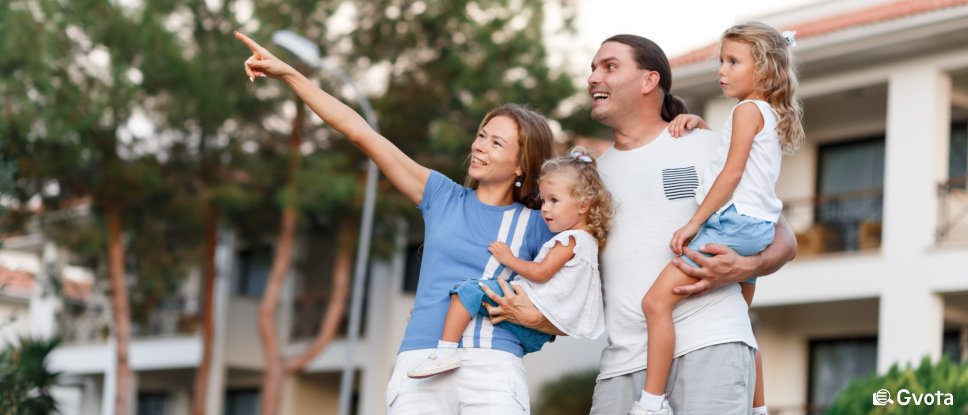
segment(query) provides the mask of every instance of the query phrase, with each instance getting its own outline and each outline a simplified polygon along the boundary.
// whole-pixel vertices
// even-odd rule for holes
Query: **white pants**
[[[406,372],[422,363],[434,349],[413,350],[399,353],[387,389],[387,415],[447,414],[480,415],[530,414],[530,402],[522,359],[510,353],[492,349],[462,348],[457,350],[461,357],[461,367],[456,370],[421,379],[410,379]]]

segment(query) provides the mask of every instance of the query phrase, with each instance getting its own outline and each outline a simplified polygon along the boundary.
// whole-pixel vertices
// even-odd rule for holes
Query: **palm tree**
[[[8,348],[0,352],[0,415],[44,415],[58,412],[57,405],[50,393],[50,388],[56,384],[59,373],[49,371],[46,365],[47,358],[52,350],[58,345],[60,340],[56,338],[51,339],[33,338],[24,337],[19,340],[19,345],[10,344]]]

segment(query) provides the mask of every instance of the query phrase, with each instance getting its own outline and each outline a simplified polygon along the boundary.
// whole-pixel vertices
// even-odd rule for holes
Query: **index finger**
[[[701,279],[706,276],[703,273],[703,268],[698,268],[693,266],[682,259],[678,256],[674,256],[672,260],[673,265],[674,265],[684,273],[689,276],[695,278],[699,278]],[[686,248],[685,250],[690,252],[695,252]],[[689,258],[695,260],[691,255]],[[688,252],[686,253],[688,256]]]
[[[504,299],[493,291],[485,284],[479,282],[479,285],[484,293],[492,300],[499,305],[503,304]]]
[[[237,39],[241,41],[254,53],[257,58],[261,59],[263,55],[265,55],[266,50],[260,45],[256,42],[245,35],[237,31],[234,32]]]
[[[510,286],[507,282],[507,281],[501,278],[498,278],[498,282],[502,289],[503,293],[505,297],[510,297],[516,295],[516,293]]]
[[[710,257],[686,247],[683,250],[683,254],[684,254],[693,261],[701,268],[707,268],[710,264]],[[699,249],[703,250],[705,246]]]
[[[709,283],[705,280],[701,280],[693,284],[681,286],[674,287],[673,292],[678,295],[692,295],[704,292],[709,288]]]

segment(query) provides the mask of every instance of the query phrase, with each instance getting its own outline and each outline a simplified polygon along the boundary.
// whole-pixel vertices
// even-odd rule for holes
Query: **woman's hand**
[[[672,137],[681,137],[686,131],[698,128],[705,128],[706,124],[701,117],[691,114],[680,114],[670,122],[668,126],[668,131]]]
[[[254,81],[255,77],[265,77],[267,76],[278,79],[288,74],[296,73],[294,68],[277,58],[263,47],[243,34],[236,31],[235,36],[247,46],[254,54],[244,61],[245,72],[249,76],[250,81]]]
[[[488,247],[488,251],[502,264],[507,265],[508,259],[514,257],[509,247],[505,243],[498,241],[496,241],[491,243]]]
[[[486,302],[481,303],[489,313],[491,323],[496,324],[507,321],[527,327],[534,327],[538,325],[543,317],[530,300],[526,292],[518,287],[509,285],[505,280],[499,278],[498,282],[502,289],[504,295],[500,296],[492,291],[488,286],[481,284],[481,288],[488,297],[498,305],[492,306]]]

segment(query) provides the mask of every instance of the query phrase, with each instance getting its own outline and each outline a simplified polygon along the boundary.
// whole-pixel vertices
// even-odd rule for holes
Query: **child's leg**
[[[452,370],[457,369],[461,364],[458,354],[458,344],[463,333],[472,318],[466,304],[479,304],[483,294],[476,282],[467,280],[460,283],[451,290],[451,299],[440,340],[438,341],[435,353],[430,354],[427,360],[420,365],[406,372],[408,377],[417,379],[424,378]]]
[[[765,396],[763,374],[761,354],[758,350],[755,355],[756,375],[756,379],[753,402],[753,407],[756,408],[765,407]],[[741,286],[743,296],[749,306],[751,306],[756,286],[755,282],[744,282],[740,284]]]
[[[755,355],[755,362],[756,378],[753,402],[753,407],[756,408],[765,407],[765,397],[763,373],[762,366],[761,354],[758,350]]]
[[[665,267],[642,300],[642,308],[646,317],[648,332],[648,349],[646,379],[644,390],[653,395],[659,395],[663,394],[671,366],[675,349],[675,331],[672,316],[672,311],[679,302],[687,296],[674,294],[673,288],[677,286],[692,284],[699,280],[688,276],[670,263]]]
[[[450,305],[445,319],[443,331],[440,340],[448,342],[459,342],[462,335],[471,319],[471,316],[455,293],[451,295]]]
[[[749,308],[751,306],[753,298],[755,292],[756,284],[748,282],[740,283],[743,296]]]

